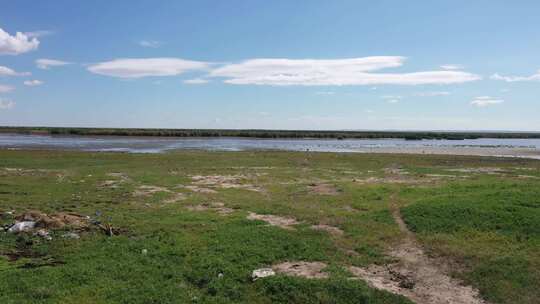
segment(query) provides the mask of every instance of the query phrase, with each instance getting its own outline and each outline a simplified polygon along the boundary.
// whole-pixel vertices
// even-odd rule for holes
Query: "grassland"
[[[540,291],[540,161],[476,157],[272,152],[211,152],[189,151],[160,154],[91,153],[54,151],[0,151],[0,222],[3,226],[13,223],[16,216],[32,210],[50,214],[63,211],[86,215],[115,229],[112,237],[93,226],[77,232],[80,240],[62,237],[73,228],[50,229],[52,241],[31,234],[0,232],[0,303],[413,303],[406,297],[370,287],[362,278],[356,277],[350,269],[397,263],[390,251],[408,237],[396,222],[395,214],[400,214],[413,236],[431,259],[449,267],[440,269],[459,281],[478,290],[482,298],[492,303],[537,303]],[[252,281],[252,270],[292,261],[325,263],[324,278],[309,278],[282,273]],[[272,215],[295,220],[294,224],[282,227],[269,225],[264,221],[247,219],[250,214]],[[315,225],[332,229],[313,229]]]

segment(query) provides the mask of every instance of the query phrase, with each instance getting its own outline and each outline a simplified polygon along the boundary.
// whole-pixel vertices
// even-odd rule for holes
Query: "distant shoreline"
[[[480,131],[471,132],[449,131],[326,131],[304,130],[270,130],[248,129],[171,129],[103,128],[74,128],[52,127],[5,127],[0,127],[0,133],[5,133],[43,135],[67,135],[90,136],[118,136],[173,137],[229,137],[252,138],[289,139],[307,139],[311,138],[320,139],[401,139],[411,140],[432,139],[458,140],[487,138],[504,138],[517,139],[540,138],[540,132],[506,132],[500,131],[496,132]]]

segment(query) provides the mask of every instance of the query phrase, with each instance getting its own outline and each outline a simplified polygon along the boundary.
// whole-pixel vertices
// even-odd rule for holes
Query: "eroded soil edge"
[[[477,290],[470,286],[465,286],[458,280],[450,277],[445,270],[445,265],[440,261],[427,256],[413,234],[407,227],[397,206],[392,206],[392,215],[403,235],[403,239],[399,245],[387,253],[397,259],[396,263],[383,266],[373,265],[367,268],[350,267],[350,272],[368,282],[368,284],[376,288],[386,290],[393,293],[402,295],[419,304],[487,304],[487,302],[481,299]]]

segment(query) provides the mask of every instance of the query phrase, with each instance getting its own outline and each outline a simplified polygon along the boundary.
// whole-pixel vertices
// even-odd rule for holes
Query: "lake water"
[[[236,138],[227,137],[221,138],[179,138],[157,137],[78,136],[54,136],[10,134],[0,134],[0,148],[7,149],[49,149],[95,151],[111,151],[137,153],[159,153],[178,149],[225,151],[269,150],[336,152],[365,152],[409,153],[461,154],[482,155],[517,156],[532,156],[536,158],[540,156],[540,139],[491,139],[455,140],[427,140],[409,141],[402,139],[348,139],[344,140],[330,139],[270,139]]]

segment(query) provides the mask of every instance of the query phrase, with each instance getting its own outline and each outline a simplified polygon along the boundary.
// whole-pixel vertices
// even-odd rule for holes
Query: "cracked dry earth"
[[[384,266],[372,265],[367,268],[349,267],[349,271],[366,282],[373,287],[405,296],[417,304],[489,304],[480,298],[477,290],[470,286],[465,286],[458,280],[450,277],[445,271],[444,265],[426,255],[417,241],[413,233],[409,231],[401,216],[399,209],[394,208],[392,214],[401,231],[405,236],[401,243],[388,253],[399,261],[395,263]]]

